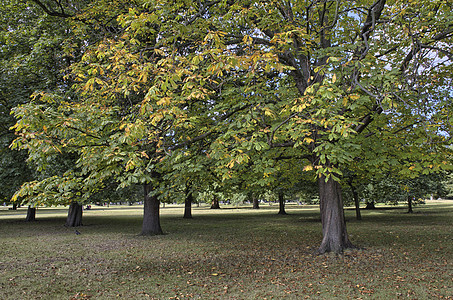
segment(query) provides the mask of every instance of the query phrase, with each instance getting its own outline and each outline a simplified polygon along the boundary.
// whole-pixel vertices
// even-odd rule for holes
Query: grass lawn
[[[220,210],[211,210],[206,207],[193,208],[193,219],[182,219],[183,207],[169,206],[161,210],[162,218],[161,223],[166,235],[149,237],[140,236],[142,207],[136,206],[94,207],[84,212],[83,226],[76,229],[82,234],[76,235],[74,229],[64,227],[67,208],[42,208],[37,211],[37,222],[25,223],[26,207],[14,212],[0,207],[0,299],[256,299],[453,299],[453,201],[427,201],[426,205],[416,207],[413,214],[407,214],[405,208],[383,207],[372,211],[362,210],[363,221],[355,221],[353,209],[346,210],[348,232],[353,243],[365,249],[347,251],[341,256],[317,256],[313,254],[321,242],[321,227],[318,208],[314,206],[287,206],[288,216],[277,215],[278,206],[263,206],[259,209],[224,207]]]

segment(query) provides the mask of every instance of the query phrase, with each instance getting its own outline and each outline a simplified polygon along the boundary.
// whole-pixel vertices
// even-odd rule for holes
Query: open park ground
[[[0,299],[286,299],[453,299],[453,201],[434,200],[416,207],[413,214],[407,214],[404,207],[380,206],[375,210],[362,210],[363,221],[356,221],[352,208],[346,210],[348,232],[353,243],[363,249],[346,251],[342,256],[327,255],[317,256],[315,252],[321,241],[321,226],[318,206],[287,205],[288,216],[277,215],[278,207],[266,205],[257,210],[246,207],[222,206],[221,210],[211,210],[207,207],[193,207],[193,219],[183,219],[183,206],[168,206],[161,209],[161,222],[165,236],[140,237],[142,206],[121,206],[97,207],[84,211],[83,226],[76,229],[64,227],[67,207],[37,209],[37,222],[25,223],[26,207],[15,211],[0,207]]]

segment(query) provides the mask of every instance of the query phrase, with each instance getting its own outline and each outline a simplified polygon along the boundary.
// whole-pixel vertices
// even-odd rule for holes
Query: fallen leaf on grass
[[[82,293],[77,293],[77,294],[71,297],[70,300],[83,300],[90,299],[92,296]]]

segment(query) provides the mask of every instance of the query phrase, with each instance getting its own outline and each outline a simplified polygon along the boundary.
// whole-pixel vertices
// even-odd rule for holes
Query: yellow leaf
[[[228,168],[233,168],[234,166],[235,161],[233,160],[231,160],[227,165]]]
[[[154,49],[154,52],[159,55],[164,56],[164,54],[165,54],[163,50],[159,49]]]
[[[349,98],[345,97],[343,99],[342,105],[343,103],[343,106],[346,106],[348,101],[348,99]]]
[[[171,98],[169,97],[164,97],[160,99],[157,103],[157,105],[169,105],[171,100]]]
[[[264,112],[266,116],[274,116],[274,114],[272,110],[266,107],[264,108]]]
[[[303,170],[304,171],[309,171],[313,170],[313,166],[312,165],[308,165],[304,167]]]
[[[247,36],[244,36],[243,41],[243,43],[247,45],[251,45],[253,41],[253,40],[249,35],[245,35]]]
[[[127,162],[126,167],[126,171],[129,170],[133,169],[135,168],[135,164],[133,160],[131,159]]]
[[[348,97],[352,100],[356,100],[360,98],[360,95],[356,94],[353,94]]]

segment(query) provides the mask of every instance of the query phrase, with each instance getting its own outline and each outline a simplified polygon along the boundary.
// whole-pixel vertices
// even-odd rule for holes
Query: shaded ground
[[[122,210],[108,208],[84,211],[84,226],[77,230],[82,234],[76,235],[73,229],[64,227],[65,210],[41,209],[37,212],[38,222],[24,223],[21,215],[13,216],[10,211],[0,210],[0,299],[105,299],[120,298],[145,299],[283,299],[453,299],[453,202],[433,202],[416,209],[416,214],[406,214],[404,209],[363,211],[363,221],[354,221],[354,211],[347,211],[348,229],[352,242],[366,249],[349,251],[341,257],[313,255],[322,238],[317,207],[288,207],[289,216],[276,215],[278,209],[265,207],[258,211],[249,209],[226,209],[213,211],[206,208],[193,209],[194,220],[182,219],[183,208],[163,208],[162,227],[167,234],[163,236],[145,237],[139,236],[141,221],[141,209],[126,207]]]

